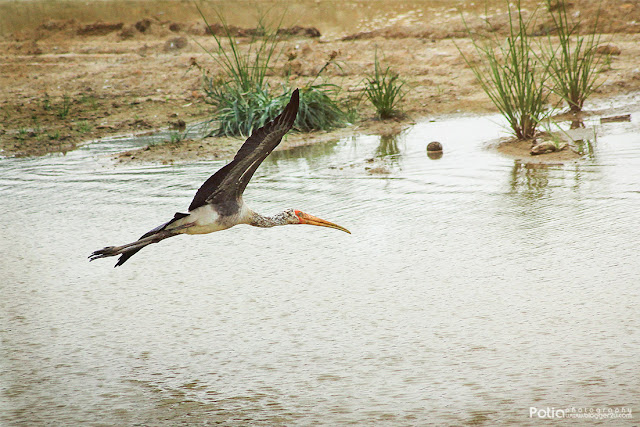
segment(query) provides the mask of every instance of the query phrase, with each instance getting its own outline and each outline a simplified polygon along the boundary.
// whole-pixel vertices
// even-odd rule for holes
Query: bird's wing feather
[[[299,92],[297,88],[293,93],[290,101],[281,114],[273,120],[262,127],[254,131],[241,147],[232,161],[207,179],[197,192],[189,207],[189,212],[208,203],[215,203],[230,199],[236,199],[240,197],[254,173],[264,160],[280,142],[282,138],[292,127],[295,121],[299,105]]]

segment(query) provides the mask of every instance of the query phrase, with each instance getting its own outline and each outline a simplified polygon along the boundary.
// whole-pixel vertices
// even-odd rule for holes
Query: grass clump
[[[46,92],[42,101],[42,106],[44,111],[50,111],[51,109],[51,104],[49,95]]]
[[[474,62],[466,55],[460,51],[466,63],[472,70],[482,88],[506,119],[517,139],[528,139],[533,138],[541,121],[550,114],[547,104],[550,92],[546,86],[550,76],[549,64],[544,62],[534,52],[533,42],[529,34],[534,22],[535,12],[528,20],[523,16],[520,1],[515,1],[515,13],[508,4],[509,26],[506,40],[502,42],[496,38],[488,38],[482,42],[467,28],[476,52],[483,60],[478,63]]]
[[[599,18],[600,8],[598,10],[594,25],[588,36],[580,35],[580,20],[574,21],[569,18],[565,1],[552,2],[552,0],[546,0],[548,9],[551,16],[559,44],[555,49],[550,36],[546,56],[549,63],[553,84],[553,92],[567,102],[571,112],[577,112],[582,110],[585,100],[597,89],[596,80],[600,72],[600,57],[597,53],[597,49],[600,43],[600,36],[596,34]]]
[[[272,63],[277,57],[276,50],[279,42],[277,31],[281,26],[282,18],[275,26],[268,23],[264,15],[260,17],[258,25],[259,30],[251,33],[246,52],[241,51],[238,41],[223,15],[219,11],[215,12],[225,37],[218,37],[201,10],[197,8],[216,44],[216,48],[212,51],[203,48],[221,68],[225,83],[215,82],[209,77],[205,75],[205,92],[208,97],[214,100],[218,96],[218,92],[232,88],[240,93],[244,93],[264,88],[266,84],[267,73],[272,70]]]
[[[90,132],[93,128],[90,123],[86,120],[82,120],[76,124],[77,126],[77,130],[82,134]]]
[[[395,116],[399,114],[398,104],[406,94],[403,88],[405,82],[399,78],[398,74],[392,71],[388,65],[384,70],[380,63],[376,51],[374,63],[374,72],[368,75],[364,89],[366,97],[375,107],[378,118],[383,119],[387,119]]]
[[[262,122],[258,115],[270,118],[273,105],[266,80],[267,73],[272,69],[272,63],[276,56],[276,49],[278,44],[277,30],[273,31],[270,26],[265,24],[264,16],[260,20],[261,31],[253,32],[246,51],[241,50],[237,39],[222,14],[216,10],[217,17],[220,22],[224,37],[218,37],[201,10],[197,8],[216,43],[216,49],[210,51],[203,47],[223,72],[220,76],[213,77],[206,74],[203,75],[204,82],[205,102],[214,106],[216,111],[215,119],[220,123],[215,133],[219,136],[234,136],[250,134],[256,123]]]
[[[69,113],[71,105],[71,99],[66,93],[63,97],[62,103],[58,106],[56,115],[61,119],[65,119]]]
[[[185,133],[178,131],[174,130],[169,132],[169,142],[172,144],[177,144],[181,142],[186,138],[187,134],[187,132],[183,132]]]
[[[218,37],[212,29],[201,10],[198,9],[216,43],[216,48],[212,51],[206,50],[223,72],[216,77],[203,73],[205,98],[205,102],[215,107],[214,120],[218,123],[217,128],[213,133],[219,136],[246,136],[277,116],[288,102],[293,90],[287,86],[280,83],[280,94],[274,95],[274,91],[267,80],[267,76],[273,74],[273,64],[279,55],[278,48],[279,42],[278,31],[281,27],[282,18],[274,25],[269,25],[264,16],[259,19],[258,29],[250,33],[247,49],[241,50],[240,45],[231,28],[221,14],[216,10],[217,17],[221,24],[223,37]],[[300,109],[294,126],[298,131],[326,130],[344,125],[348,122],[347,115],[340,106],[337,100],[339,89],[336,85],[322,84],[314,84],[319,75],[333,60],[331,57],[315,78],[300,91]]]
[[[296,121],[294,125],[295,129],[299,131],[306,132],[317,130],[329,130],[338,127],[344,126],[350,122],[349,112],[345,112],[342,106],[337,100],[341,90],[338,86],[331,84],[325,83],[314,85],[306,86],[300,89],[300,107]],[[285,99],[287,103],[290,96],[288,93]]]
[[[271,110],[275,108],[267,88],[256,88],[251,91],[243,92],[234,87],[225,84],[223,88],[216,89],[216,93],[211,92],[207,92],[208,99],[207,102],[215,106],[216,110],[215,115],[215,119],[218,123],[217,128],[214,132],[217,136],[228,136],[249,135],[254,127],[254,121],[259,123],[263,120],[259,116],[271,117]]]
[[[218,104],[216,118],[219,124],[215,134],[219,136],[227,136],[250,135],[253,130],[260,127],[277,116],[289,102],[292,92],[292,88],[282,88],[282,93],[277,96],[272,96],[268,88],[240,94],[232,92],[227,92],[227,98]],[[337,86],[326,84],[307,86],[300,89],[300,106],[294,127],[297,131],[306,132],[317,130],[327,130],[346,125],[349,121],[347,115],[336,100],[339,90]]]
[[[88,105],[94,110],[95,110],[99,107],[98,102],[95,96],[93,95],[83,95],[78,101],[82,103]]]

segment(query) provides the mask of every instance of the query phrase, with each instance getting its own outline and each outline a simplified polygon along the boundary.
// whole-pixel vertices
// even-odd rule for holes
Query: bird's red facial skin
[[[305,222],[302,218],[302,216],[301,215],[305,214],[304,213],[298,210],[294,210],[294,212],[298,219],[300,224],[304,224]]]

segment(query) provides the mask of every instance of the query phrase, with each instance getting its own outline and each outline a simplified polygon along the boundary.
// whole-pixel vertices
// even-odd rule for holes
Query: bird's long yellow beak
[[[303,212],[298,211],[296,213],[299,219],[301,224],[305,224],[332,228],[343,231],[351,235],[350,231],[343,227],[333,223]]]

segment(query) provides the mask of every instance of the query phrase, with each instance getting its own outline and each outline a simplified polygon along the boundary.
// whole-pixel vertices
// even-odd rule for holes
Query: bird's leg
[[[143,238],[131,243],[120,246],[109,246],[93,252],[89,257],[91,261],[101,258],[119,255],[126,251],[141,248],[149,244],[156,243],[173,234],[174,233],[159,233]]]
[[[158,242],[166,238],[176,235],[176,231],[193,226],[195,223],[188,223],[170,230],[163,230],[149,236],[140,239],[134,242],[120,246],[109,246],[93,252],[89,257],[91,261],[101,258],[119,255],[126,251],[129,251],[141,248],[147,245]]]

